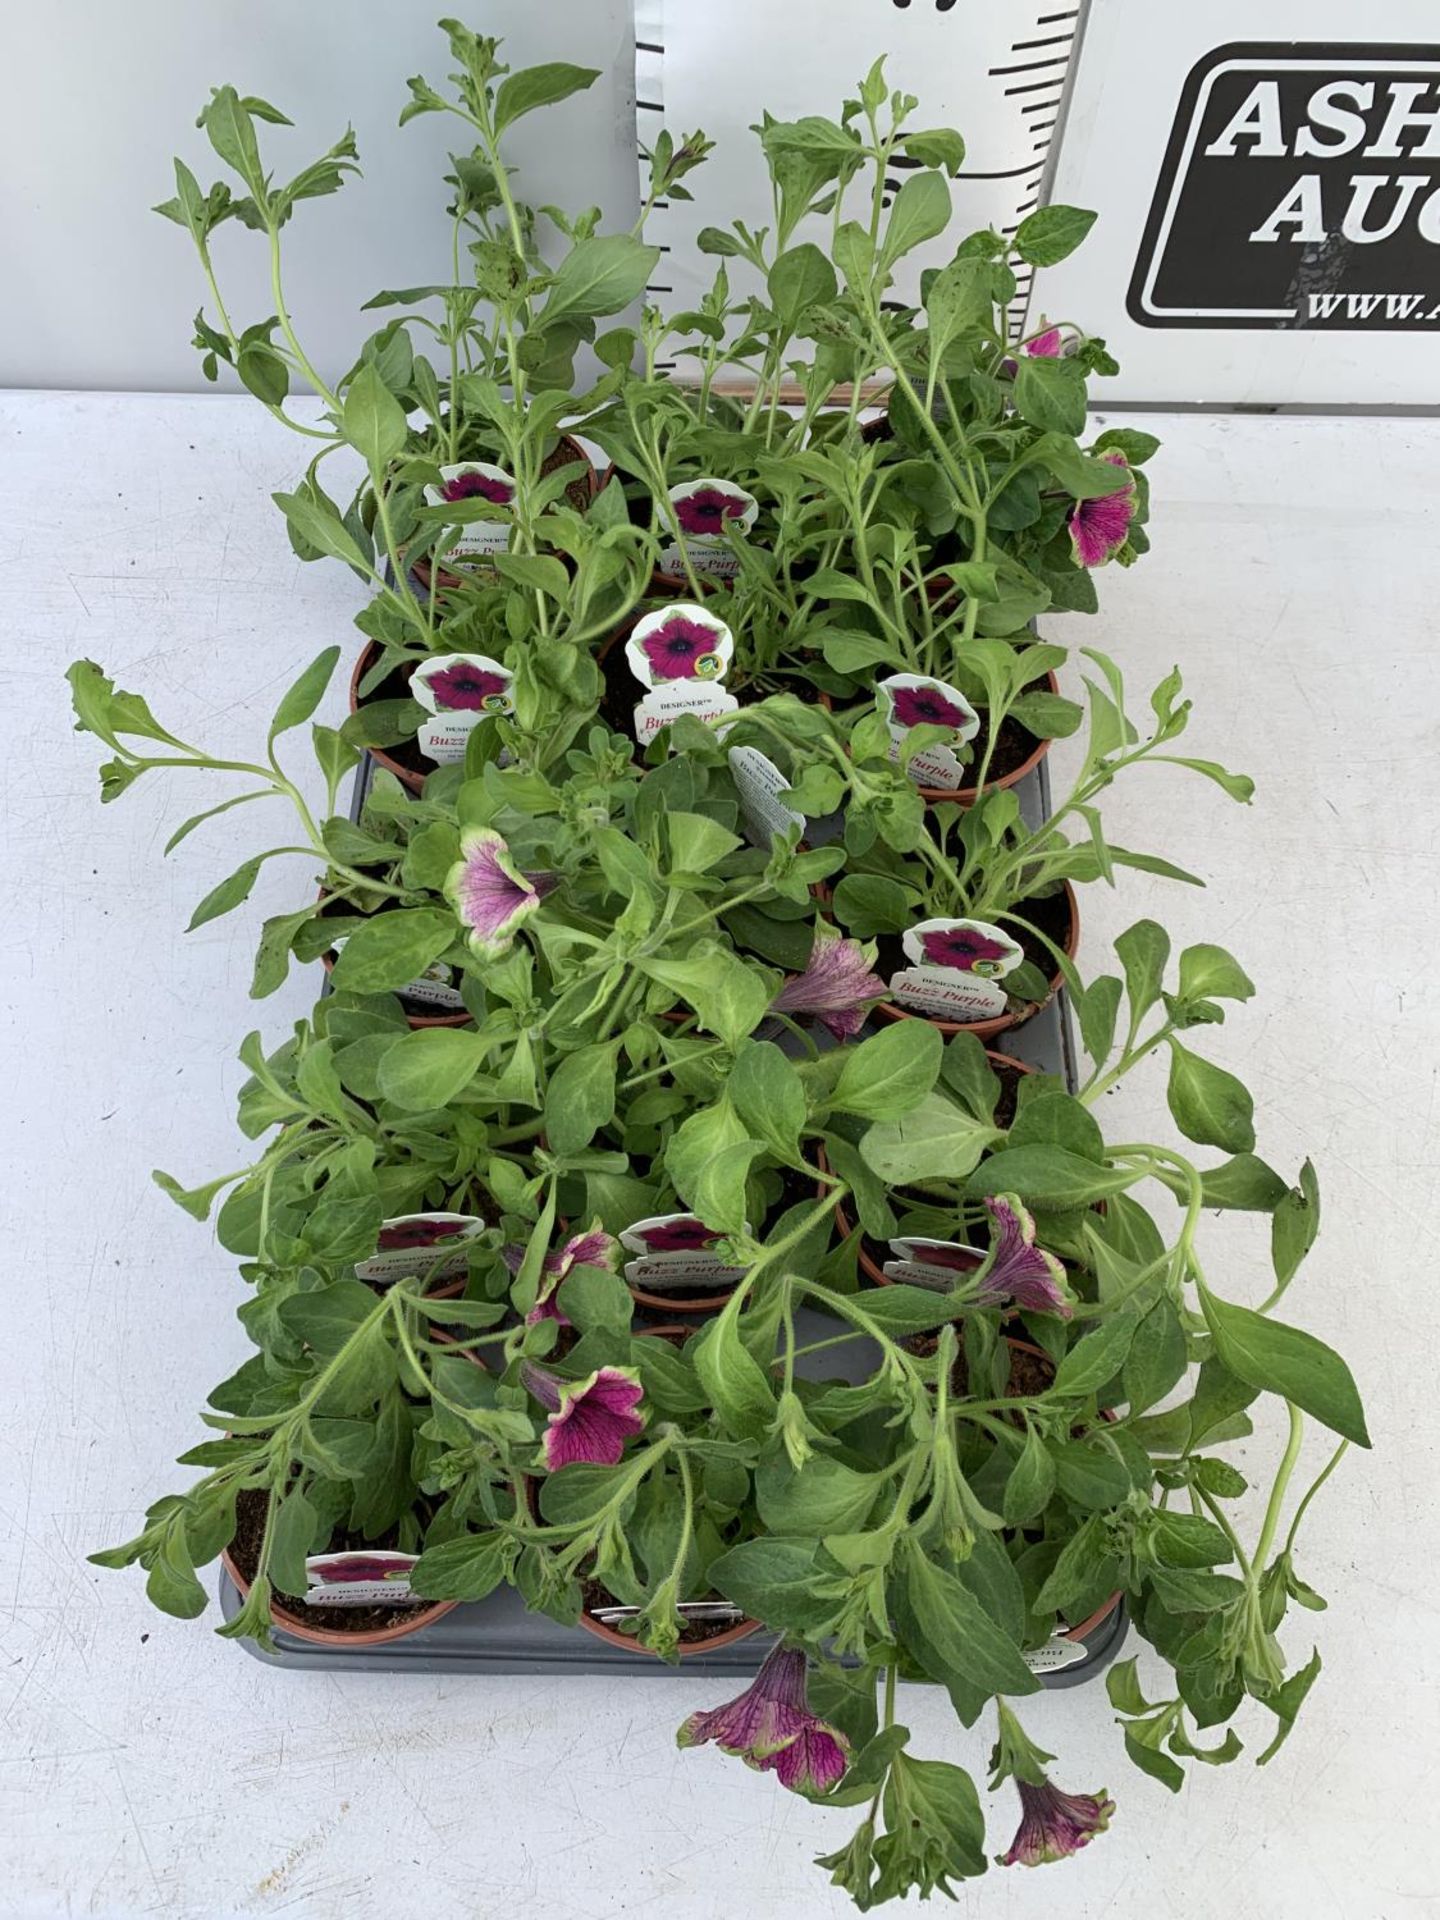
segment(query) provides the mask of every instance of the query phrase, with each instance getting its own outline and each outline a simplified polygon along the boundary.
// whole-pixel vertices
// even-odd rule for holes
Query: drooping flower
[[[793,1791],[825,1793],[838,1784],[848,1765],[849,1745],[844,1736],[809,1710],[806,1698],[806,1655],[777,1643],[748,1689],[719,1708],[692,1714],[677,1731],[677,1744],[684,1748],[715,1742],[723,1752],[743,1758],[753,1769],[776,1772],[783,1785]]]
[[[448,504],[470,498],[480,498],[497,505],[508,505],[514,500],[515,488],[509,483],[471,468],[442,483],[441,490],[443,498]]]
[[[1071,1857],[1107,1829],[1116,1807],[1103,1788],[1098,1795],[1072,1795],[1057,1789],[1046,1778],[1038,1786],[1018,1777],[1015,1782],[1022,1801],[1022,1818],[1009,1852],[999,1857],[999,1864],[1034,1866]]]
[[[520,1371],[523,1385],[548,1410],[547,1430],[541,1446],[545,1465],[552,1472],[577,1463],[610,1466],[619,1464],[626,1441],[643,1431],[646,1417],[639,1409],[643,1388],[633,1369],[605,1366],[578,1382],[567,1381],[529,1362],[523,1362]]]
[[[873,971],[864,947],[857,941],[839,935],[822,923],[817,929],[805,971],[787,980],[769,1005],[772,1012],[813,1013],[837,1041],[853,1036],[862,1026],[867,1005],[887,993],[886,984]]]
[[[1068,523],[1073,555],[1078,565],[1085,568],[1097,567],[1112,559],[1126,541],[1130,524],[1136,510],[1136,489],[1133,479],[1127,487],[1102,497],[1077,501]],[[1111,449],[1098,456],[1105,462],[1128,469],[1128,461],[1121,451]]]
[[[545,895],[558,883],[552,874],[525,874],[514,867],[504,838],[489,828],[468,829],[461,837],[461,858],[451,869],[444,884],[444,893],[469,933],[469,945],[481,959],[496,959],[507,951],[519,926],[536,911]]]
[[[585,1233],[572,1236],[558,1249],[548,1252],[542,1261],[541,1279],[536,1302],[526,1317],[527,1324],[551,1318],[564,1327],[572,1324],[559,1305],[557,1294],[562,1281],[578,1266],[596,1267],[614,1271],[620,1251],[620,1244],[602,1229],[594,1228]],[[511,1273],[518,1273],[523,1263],[525,1248],[510,1243],[502,1249],[501,1256]]]
[[[673,501],[675,516],[683,533],[696,537],[716,538],[724,532],[725,522],[743,517],[749,504],[745,499],[712,486],[699,488],[687,495]]]
[[[1015,1194],[1000,1194],[984,1201],[997,1230],[991,1265],[982,1280],[979,1298],[984,1305],[996,1305],[1008,1300],[1023,1311],[1054,1313],[1068,1320],[1074,1309],[1064,1290],[1064,1267],[1057,1257],[1035,1245],[1035,1221]]]
[[[1051,327],[1037,335],[1027,343],[1025,351],[1029,357],[1060,357],[1062,348],[1062,335],[1059,327]]]
[[[892,1247],[905,1258],[959,1273],[973,1272],[983,1263],[984,1257],[973,1249],[952,1243],[912,1239],[891,1241]]]
[[[958,927],[927,931],[920,936],[925,959],[933,964],[986,977],[992,975],[1001,963],[1010,959],[1014,950],[1010,944],[996,940],[972,927]]]
[[[666,681],[697,678],[714,678],[716,670],[717,633],[710,626],[678,613],[640,640],[640,647],[646,657],[657,680]]]
[[[891,689],[892,714],[897,722],[906,727],[927,724],[959,729],[972,717],[934,686],[896,687]]]
[[[688,1216],[669,1221],[645,1230],[642,1236],[646,1246],[654,1252],[697,1251],[709,1248],[720,1238],[719,1234],[697,1219]]]
[[[509,677],[463,662],[425,676],[425,681],[441,710],[466,711],[486,711],[488,703],[503,702],[509,687]]]

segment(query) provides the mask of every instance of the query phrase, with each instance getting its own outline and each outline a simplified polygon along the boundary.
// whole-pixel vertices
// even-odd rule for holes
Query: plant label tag
[[[739,700],[723,686],[702,682],[677,682],[653,690],[634,709],[634,728],[637,741],[645,746],[665,727],[671,724],[681,713],[692,713],[704,721],[713,721],[739,711]]]
[[[349,1607],[422,1605],[424,1600],[410,1590],[410,1574],[419,1556],[380,1549],[365,1549],[313,1556],[306,1560],[307,1591],[303,1597],[307,1606]]]
[[[499,662],[485,655],[449,654],[428,659],[410,675],[411,696],[432,716],[420,728],[417,739],[421,752],[438,765],[463,761],[470,734],[481,719],[513,713],[513,675]]]
[[[1042,1674],[1057,1671],[1083,1661],[1087,1656],[1087,1649],[1082,1642],[1071,1640],[1063,1635],[1055,1634],[1041,1647],[1023,1651],[1021,1657],[1033,1673]]]
[[[719,1289],[736,1284],[745,1270],[722,1261],[715,1249],[722,1236],[688,1213],[651,1217],[635,1223],[620,1232],[621,1245],[639,1257],[626,1262],[624,1272],[627,1283],[653,1291],[686,1288],[705,1283]]]
[[[890,1245],[895,1258],[885,1263],[882,1270],[887,1279],[945,1293],[952,1292],[962,1276],[980,1269],[988,1256],[983,1252],[958,1243],[911,1237],[891,1239]]]
[[[948,728],[959,745],[967,744],[979,730],[980,716],[961,692],[947,683],[918,674],[896,673],[879,682],[877,689],[891,736],[890,759],[898,764],[907,737],[914,726],[929,725]],[[966,769],[954,750],[942,742],[919,750],[910,759],[907,772],[916,784],[957,792],[966,785]]]
[[[625,658],[635,678],[648,690],[676,683],[684,685],[711,683],[723,680],[734,653],[733,635],[727,623],[698,604],[680,602],[655,610],[638,621],[625,642]]]
[[[473,501],[501,511],[493,517],[457,519],[458,538],[445,554],[444,563],[508,551],[511,515],[508,510],[513,504],[517,487],[513,477],[499,467],[485,462],[464,462],[440,466],[441,486],[425,486],[426,503],[433,507],[454,506]]]
[[[916,1012],[966,1023],[998,1017],[1007,1010],[1007,994],[997,982],[971,978],[944,967],[920,966],[901,970],[892,975],[889,984],[891,995],[901,1005]]]
[[[747,833],[753,844],[767,847],[775,833],[786,835],[792,827],[805,828],[805,815],[780,801],[779,795],[788,789],[790,783],[773,761],[752,746],[730,748],[727,758],[739,796]]]
[[[672,540],[659,552],[659,570],[672,575],[684,574],[687,559],[695,574],[717,578],[734,578],[739,570],[739,557],[725,538],[727,528],[746,535],[759,514],[756,497],[734,483],[714,478],[704,478],[670,487],[668,494],[671,510],[683,538],[683,544]]]
[[[377,1250],[373,1256],[355,1263],[354,1276],[365,1282],[387,1284],[405,1276],[425,1276],[431,1283],[455,1278],[468,1272],[469,1243],[485,1230],[485,1222],[478,1217],[438,1211],[397,1216],[382,1223]]]
[[[455,969],[446,962],[437,961],[428,968],[425,973],[399,990],[398,997],[403,1003],[426,1012],[439,1013],[458,1013],[466,1010],[463,997],[454,983],[457,976]]]

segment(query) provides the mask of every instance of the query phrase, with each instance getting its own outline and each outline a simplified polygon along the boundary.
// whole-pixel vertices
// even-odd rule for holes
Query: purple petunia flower
[[[1098,1795],[1072,1795],[1059,1790],[1046,1779],[1039,1786],[1017,1777],[1016,1783],[1022,1802],[1022,1818],[1009,1852],[999,1857],[999,1864],[1034,1866],[1071,1857],[1107,1829],[1116,1807],[1103,1788]]]
[[[1035,1245],[1035,1222],[1016,1194],[1002,1194],[984,1200],[997,1232],[991,1264],[981,1283],[980,1300],[984,1305],[997,1305],[1008,1300],[1023,1311],[1054,1313],[1068,1320],[1074,1310],[1064,1291],[1064,1267],[1057,1257]]]
[[[904,1257],[959,1273],[973,1272],[982,1264],[982,1257],[972,1249],[952,1244],[927,1241],[919,1243],[912,1241],[901,1244],[907,1248]]]
[[[697,663],[716,654],[717,634],[708,625],[677,614],[639,642],[657,680],[669,681],[708,676],[698,673]]]
[[[905,727],[927,724],[958,729],[962,727],[971,716],[948,699],[936,687],[921,686],[917,687],[896,687],[891,690],[892,711],[895,720]]]
[[[642,1237],[649,1250],[666,1252],[703,1250],[712,1246],[721,1236],[696,1219],[688,1217],[667,1222],[662,1225],[646,1229]]]
[[[848,1766],[849,1744],[842,1734],[810,1712],[806,1699],[806,1655],[777,1643],[747,1690],[721,1707],[692,1714],[677,1731],[677,1744],[683,1748],[714,1742],[725,1752],[742,1758],[759,1771],[774,1771],[789,1790],[825,1794],[838,1784]]]
[[[1028,357],[1060,357],[1062,349],[1062,335],[1059,327],[1052,327],[1034,337],[1027,345],[1025,350]]]
[[[859,942],[840,936],[822,924],[816,931],[811,953],[804,972],[787,980],[770,1004],[771,1012],[812,1012],[837,1041],[853,1036],[862,1026],[867,1005],[887,993],[886,983],[873,972],[866,951]]]
[[[689,495],[673,500],[675,516],[683,533],[697,537],[716,538],[724,532],[726,522],[743,517],[749,502],[715,487],[700,487]]]
[[[1014,949],[970,928],[958,927],[928,931],[921,935],[921,943],[926,960],[933,964],[964,972],[979,972],[986,978],[993,964],[1008,959]]]
[[[569,1382],[529,1362],[521,1362],[520,1376],[527,1390],[547,1409],[548,1419],[542,1449],[545,1465],[552,1473],[572,1464],[615,1466],[620,1461],[626,1441],[643,1431],[646,1416],[638,1410],[644,1392],[637,1375],[630,1369],[608,1366],[598,1369],[581,1382]]]
[[[441,488],[442,497],[448,504],[470,498],[480,498],[497,505],[508,505],[514,500],[515,488],[511,484],[471,468],[442,483]]]
[[[457,711],[484,711],[487,701],[508,694],[509,677],[464,662],[424,677],[439,709]]]
[[[1136,489],[1133,480],[1127,487],[1105,496],[1077,502],[1068,522],[1073,555],[1078,565],[1085,568],[1097,567],[1112,559],[1127,540],[1129,526],[1136,510]],[[1128,468],[1128,461],[1122,452],[1112,449],[1098,456],[1109,464]]]
[[[467,830],[461,837],[461,858],[449,872],[444,885],[444,893],[469,933],[469,945],[480,959],[495,959],[507,951],[520,924],[537,910],[544,896],[558,884],[554,875],[521,873],[511,861],[507,844],[500,834],[484,828]]]

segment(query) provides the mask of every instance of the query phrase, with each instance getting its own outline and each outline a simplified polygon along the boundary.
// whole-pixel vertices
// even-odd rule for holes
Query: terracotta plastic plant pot
[[[1027,1022],[1046,1007],[1063,985],[1063,976],[1058,967],[1049,977],[1049,990],[1042,1001],[1031,1003],[1017,1012],[1010,1012],[977,1022],[959,1022],[911,1011],[890,1000],[880,1000],[872,1009],[875,1016],[891,1021],[914,1018],[926,1020],[947,1037],[960,1033],[970,1033],[984,1042]],[[1068,933],[1059,944],[1067,959],[1073,960],[1078,947],[1080,928],[1077,898],[1070,881],[1063,882],[1063,893],[1068,907]]]
[[[583,514],[598,490],[595,468],[586,451],[573,436],[562,434],[553,453],[543,463],[542,476],[563,465],[582,464],[585,471],[566,487],[566,497],[574,510]],[[462,590],[469,582],[469,575],[452,571],[442,566],[435,581],[436,588],[446,591]],[[431,590],[433,569],[427,560],[419,559],[411,565],[410,570],[414,578],[427,593]]]
[[[894,1283],[885,1276],[882,1266],[868,1250],[863,1233],[857,1248],[858,1264],[865,1275],[875,1286],[889,1286]],[[1031,1075],[1040,1070],[1030,1064],[999,1052],[987,1051],[987,1058],[993,1065],[1011,1070],[1022,1075]],[[842,1239],[848,1237],[854,1226],[843,1200],[837,1200],[834,1209],[836,1227]],[[822,1149],[822,1168],[826,1165]]]
[[[389,1627],[347,1630],[318,1628],[290,1613],[279,1599],[272,1594],[271,1610],[275,1626],[289,1636],[307,1643],[332,1648],[356,1648],[377,1646],[401,1639],[431,1624],[451,1611],[459,1603],[452,1601],[429,1602],[396,1610],[404,1615]],[[249,1597],[250,1583],[240,1571],[227,1547],[221,1554],[222,1564],[242,1598]]]

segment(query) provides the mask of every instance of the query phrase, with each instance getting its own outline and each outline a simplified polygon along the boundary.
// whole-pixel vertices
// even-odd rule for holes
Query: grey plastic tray
[[[269,1666],[326,1672],[526,1674],[603,1674],[748,1676],[756,1671],[774,1639],[763,1631],[712,1652],[689,1653],[675,1666],[644,1653],[615,1647],[582,1629],[562,1626],[542,1615],[527,1612],[517,1592],[502,1588],[482,1603],[460,1605],[429,1626],[379,1647],[353,1648],[314,1645],[277,1630],[275,1652],[264,1652],[248,1639],[242,1643],[253,1657]],[[1067,1008],[1062,996],[1027,1023],[1004,1036],[1004,1051],[1075,1084],[1076,1062]],[[1088,1680],[1110,1663],[1127,1635],[1128,1623],[1123,1602],[1084,1638],[1085,1658],[1038,1676],[1045,1688],[1066,1688]],[[1049,812],[1049,788],[1044,763],[1020,787],[1021,812],[1034,823]],[[233,1619],[242,1601],[231,1579],[221,1570],[218,1595],[225,1620]],[[804,1313],[796,1316],[802,1333],[810,1322],[810,1337],[823,1338],[834,1326],[822,1316]],[[373,764],[366,757],[357,772],[352,812],[358,816]],[[832,1375],[846,1368],[833,1351],[814,1366]],[[866,1343],[857,1341],[854,1347],[837,1350],[862,1361]]]

